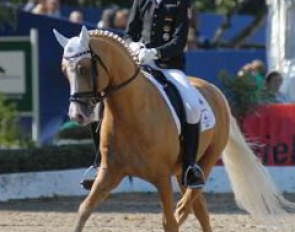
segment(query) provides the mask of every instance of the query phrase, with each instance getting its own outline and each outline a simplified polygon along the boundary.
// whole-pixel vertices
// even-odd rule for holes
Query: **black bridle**
[[[97,78],[98,74],[97,63],[99,63],[103,69],[104,69],[108,76],[109,78],[109,72],[106,66],[100,57],[90,48],[89,50],[79,53],[69,57],[64,56],[63,58],[67,60],[70,60],[81,56],[90,53],[91,57],[91,69],[92,87],[92,91],[77,92],[71,95],[69,101],[72,102],[76,102],[83,105],[87,107],[94,107],[97,103],[101,102],[110,95],[126,86],[134,80],[138,75],[140,71],[140,67],[137,68],[134,74],[128,79],[124,82],[118,85],[113,86],[109,86],[100,92],[97,91]],[[90,99],[89,103],[87,103],[81,100],[82,99]]]

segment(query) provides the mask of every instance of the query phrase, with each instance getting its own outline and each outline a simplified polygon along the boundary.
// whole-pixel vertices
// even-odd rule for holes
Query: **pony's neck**
[[[109,96],[106,101],[107,106],[112,112],[114,118],[118,118],[121,121],[128,121],[133,120],[133,124],[136,118],[143,120],[142,110],[148,98],[148,90],[147,82],[140,72],[137,77],[131,82],[119,90],[113,93]],[[104,40],[101,48],[106,59],[106,65],[108,68],[110,76],[110,80],[109,87],[111,88],[122,84],[129,80],[136,72],[138,67],[129,53],[123,46],[114,41]]]

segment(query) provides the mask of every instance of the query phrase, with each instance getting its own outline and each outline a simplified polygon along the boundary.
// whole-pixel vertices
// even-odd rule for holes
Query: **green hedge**
[[[18,150],[0,150],[0,174],[9,173],[26,172],[43,171],[56,170],[71,169],[78,168],[87,167],[92,164],[95,156],[93,146],[89,145],[68,145],[66,146],[59,146],[28,149]]]

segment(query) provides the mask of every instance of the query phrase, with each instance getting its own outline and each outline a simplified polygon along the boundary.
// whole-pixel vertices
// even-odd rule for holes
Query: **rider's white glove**
[[[140,50],[143,48],[145,48],[145,45],[141,42],[131,42],[129,45],[130,48],[132,52],[136,54],[137,55],[139,55]]]
[[[158,54],[157,50],[153,48],[154,49],[150,49],[142,48],[140,51],[138,56],[140,64],[145,64],[157,59],[158,59]]]

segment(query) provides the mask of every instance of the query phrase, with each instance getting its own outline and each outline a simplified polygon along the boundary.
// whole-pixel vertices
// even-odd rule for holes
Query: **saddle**
[[[180,121],[181,127],[183,129],[186,121],[186,114],[184,106],[183,100],[177,88],[172,82],[168,80],[164,73],[159,70],[153,69],[152,67],[148,66],[143,66],[144,71],[145,71],[151,74],[162,86],[166,94],[176,113]]]

